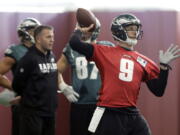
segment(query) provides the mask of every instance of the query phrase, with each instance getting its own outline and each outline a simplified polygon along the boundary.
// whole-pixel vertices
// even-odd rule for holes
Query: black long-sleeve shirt
[[[57,67],[55,59],[53,54],[50,52],[46,55],[39,51],[36,47],[31,47],[33,48],[30,48],[26,55],[22,58],[18,64],[18,66],[16,71],[14,77],[12,85],[13,89],[20,95],[22,96],[22,99],[20,104],[24,110],[26,110],[30,112],[34,111],[38,114],[42,116],[54,116],[56,107],[57,107],[57,91],[58,87],[57,72]]]
[[[79,39],[81,39],[81,35],[82,35],[81,31],[78,30],[74,32],[69,42],[72,49],[86,56],[87,59],[90,59],[93,55],[94,48],[93,47],[91,44],[83,42]],[[146,84],[151,92],[155,95],[161,97],[159,96],[163,96],[167,83],[168,75],[168,71],[170,70],[164,70],[160,69],[160,73],[158,77],[158,78],[147,81]]]

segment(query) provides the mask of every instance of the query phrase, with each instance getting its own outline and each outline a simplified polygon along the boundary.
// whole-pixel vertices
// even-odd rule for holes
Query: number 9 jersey
[[[72,85],[74,89],[80,96],[79,100],[78,100],[77,104],[96,104],[97,102],[98,92],[101,86],[101,81],[98,69],[93,61],[87,61],[85,56],[71,49],[71,48],[68,43],[68,45],[63,49],[63,53],[66,57],[68,61],[68,62],[71,66],[72,75],[71,77],[72,81]],[[115,46],[111,42],[105,41],[100,41],[96,43],[99,45]]]
[[[93,45],[94,49],[94,52],[92,57],[91,60],[95,61],[95,62],[97,66],[100,71],[101,79],[103,84],[100,90],[100,96],[98,102],[98,106],[115,107],[120,108],[118,107],[123,107],[136,106],[136,104],[139,93],[141,82],[145,82],[149,80],[157,78],[160,72],[158,67],[155,63],[145,56],[135,51],[130,51],[119,46],[112,47],[106,46],[100,46],[95,44]]]

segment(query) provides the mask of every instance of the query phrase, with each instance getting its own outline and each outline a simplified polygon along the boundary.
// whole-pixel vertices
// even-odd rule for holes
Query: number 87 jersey
[[[66,57],[71,67],[72,74],[71,79],[72,79],[72,83],[74,90],[80,94],[80,97],[77,103],[78,104],[96,104],[97,102],[98,92],[100,88],[101,84],[101,81],[99,72],[95,64],[95,62],[91,61],[87,61],[85,56],[80,54],[77,52],[71,49],[71,48],[68,44],[65,49],[64,47],[63,53]],[[113,45],[112,43],[105,41],[101,41],[99,42],[103,45]]]
[[[141,82],[145,82],[149,80],[157,78],[159,74],[159,69],[157,65],[152,61],[150,59],[135,51],[131,51],[123,48],[119,46],[112,47],[106,46],[100,46],[95,44],[93,45],[94,49],[93,55],[91,59],[91,60],[95,61],[100,73],[102,82],[102,86],[100,90],[100,95],[98,103],[99,106],[114,107],[123,107],[136,106],[138,96],[140,88]]]

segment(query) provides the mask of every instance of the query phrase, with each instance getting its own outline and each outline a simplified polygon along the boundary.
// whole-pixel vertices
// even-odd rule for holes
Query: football
[[[90,11],[86,9],[82,8],[78,8],[76,14],[76,18],[78,23],[80,27],[87,27],[91,25],[92,24],[94,24],[94,27],[91,29],[89,30],[92,31],[95,29],[96,25],[96,18],[94,14]]]

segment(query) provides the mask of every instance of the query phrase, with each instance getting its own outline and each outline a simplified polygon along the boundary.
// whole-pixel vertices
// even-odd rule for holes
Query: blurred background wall
[[[158,54],[160,49],[164,50],[168,48],[171,43],[178,44],[180,45],[180,13],[176,11],[170,10],[167,11],[163,10],[135,10],[127,11],[129,10],[119,11],[98,11],[94,10],[95,15],[98,17],[101,23],[101,32],[98,40],[108,40],[114,42],[111,36],[110,27],[112,19],[118,15],[122,13],[133,13],[141,20],[143,27],[144,34],[143,38],[136,47],[136,50],[147,56],[153,60],[158,64]],[[179,126],[180,120],[179,116],[180,110],[179,106],[180,98],[180,69],[180,62],[179,60],[171,64],[173,69],[169,75],[168,85],[164,96],[160,98],[154,96],[147,88],[143,83],[139,97],[138,107],[141,109],[141,112],[145,117],[148,121],[152,130],[153,135],[180,135],[180,131]],[[0,56],[2,59],[5,49],[9,46],[18,43],[18,39],[16,29],[21,20],[27,17],[33,17],[39,20],[43,24],[50,25],[55,28],[55,43],[53,51],[58,59],[61,56],[62,50],[67,42],[74,28],[76,21],[75,14],[72,10],[68,12],[58,13],[32,13],[10,12],[0,12],[0,19],[1,17],[0,26],[1,30],[0,35]],[[69,107],[70,105],[63,95],[59,95],[59,104],[57,112],[57,118],[56,135],[69,135]],[[6,107],[0,106],[0,135],[10,135],[11,129],[11,117],[10,108]],[[64,76],[66,81],[70,83],[70,69],[64,74]],[[7,76],[11,78],[11,73]]]

